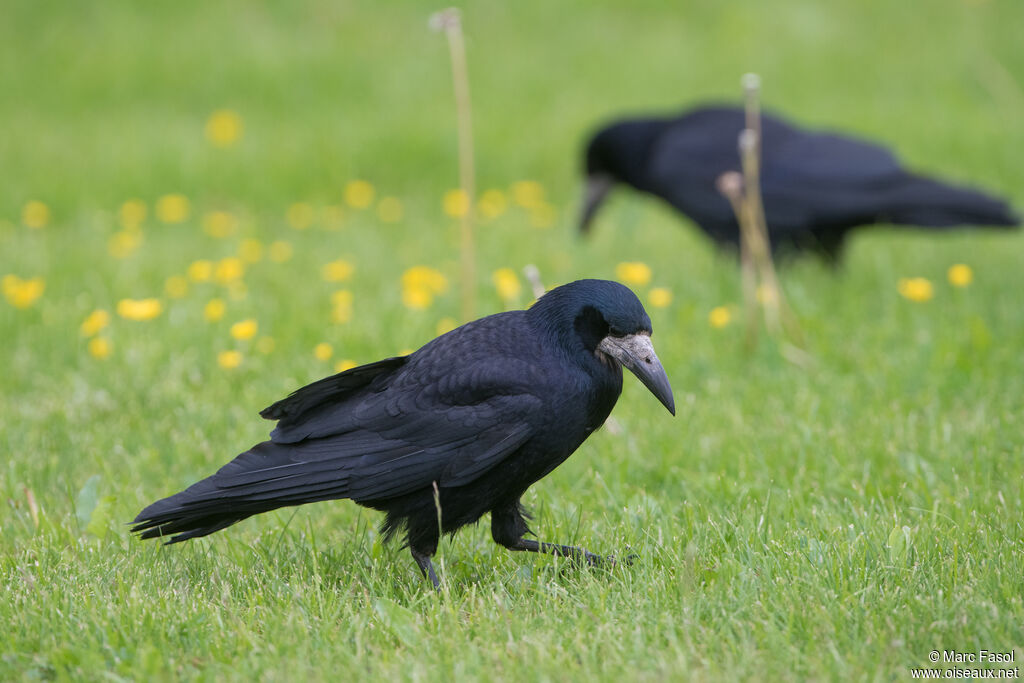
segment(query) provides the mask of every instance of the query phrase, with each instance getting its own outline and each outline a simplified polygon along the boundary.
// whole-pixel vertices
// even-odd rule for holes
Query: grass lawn
[[[444,592],[435,595],[400,545],[381,545],[378,514],[343,500],[269,513],[207,538],[168,548],[130,538],[125,524],[146,504],[195,482],[267,434],[259,409],[344,364],[368,362],[417,347],[451,325],[459,312],[457,220],[445,214],[443,198],[457,184],[456,141],[447,47],[426,25],[435,5],[423,2],[46,3],[8,0],[0,27],[0,269],[6,296],[0,303],[0,679],[411,680],[905,680],[936,651],[1011,651],[1024,658],[1024,234],[876,229],[857,235],[838,273],[806,260],[783,270],[783,282],[814,360],[807,368],[790,364],[765,338],[752,353],[743,346],[738,272],[690,226],[651,200],[621,191],[601,215],[590,242],[574,236],[580,147],[589,131],[619,113],[670,110],[709,99],[735,99],[744,71],[762,74],[765,104],[803,123],[851,130],[891,145],[910,166],[990,188],[1024,206],[1024,6],[1013,0],[710,2],[478,2],[465,10],[480,193],[494,189],[478,235],[478,315],[530,304],[528,286],[495,288],[493,271],[535,263],[548,286],[583,277],[617,278],[617,264],[634,261],[631,283],[652,314],[656,347],[675,388],[678,416],[672,419],[630,374],[614,422],[525,495],[538,538],[639,557],[631,567],[587,571],[553,558],[510,554],[492,543],[487,523],[466,529],[438,551]],[[898,281],[927,277],[933,297],[918,303],[899,296]],[[418,265],[441,287],[411,295],[402,275]],[[958,262],[974,269],[969,287],[952,286],[946,270]],[[733,313],[723,328],[708,324],[716,306]]]

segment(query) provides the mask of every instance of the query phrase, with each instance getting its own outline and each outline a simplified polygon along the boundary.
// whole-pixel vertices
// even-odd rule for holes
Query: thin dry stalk
[[[771,254],[770,244],[765,223],[763,207],[760,191],[759,164],[758,152],[759,146],[758,135],[754,129],[748,128],[741,132],[739,139],[739,147],[743,172],[744,188],[742,205],[741,228],[741,238],[748,242],[748,247],[760,280],[761,294],[761,302],[764,312],[766,326],[771,334],[778,334],[781,330],[780,317],[781,293]]]
[[[39,528],[39,509],[33,490],[23,485],[23,489],[32,521],[35,528]]]
[[[748,344],[752,345],[756,338],[757,319],[756,308],[761,307],[764,313],[765,325],[771,335],[778,337],[785,331],[798,340],[803,338],[795,319],[785,302],[773,260],[760,188],[761,144],[761,123],[759,97],[760,79],[756,74],[746,74],[742,80],[745,104],[745,128],[739,135],[738,145],[741,161],[742,175],[734,172],[723,174],[718,181],[718,189],[729,201],[740,228],[741,273],[746,312]],[[785,343],[784,355],[797,357],[804,352]]]
[[[530,284],[532,293],[535,299],[539,299],[546,291],[541,278],[539,269],[533,264],[527,264],[523,269],[524,276]]]
[[[745,334],[748,347],[752,347],[757,340],[757,309],[759,305],[756,296],[756,270],[750,247],[750,237],[746,234],[749,230],[749,225],[743,218],[743,179],[740,173],[734,171],[722,174],[717,181],[717,190],[727,198],[737,219],[741,231],[740,248],[741,281],[744,301]]]
[[[442,506],[441,506],[439,489],[437,481],[432,481],[433,492],[433,496],[436,513],[437,525],[439,538],[443,535],[442,512]]]
[[[760,78],[757,74],[751,73],[747,73],[742,77],[741,82],[744,92],[745,114],[745,128],[755,131],[757,138],[757,150],[758,160],[761,156],[761,149],[760,145],[761,137],[761,122],[759,96],[760,86]]]
[[[746,209],[750,226],[746,231],[752,238],[753,257],[758,270],[761,284],[760,297],[764,310],[766,325],[771,332],[778,333],[784,329],[796,343],[803,344],[803,335],[798,323],[783,294],[772,256],[760,187],[760,154],[761,144],[759,136],[749,128],[741,133],[739,145],[744,172],[744,184],[749,190],[744,192]],[[754,109],[759,111],[755,99]]]
[[[474,239],[475,170],[472,131],[471,106],[467,65],[460,13],[457,8],[449,8],[432,15],[430,24],[435,30],[444,31],[449,45],[457,118],[460,187],[467,201],[467,207],[460,220],[461,314],[464,323],[475,318],[476,270]]]

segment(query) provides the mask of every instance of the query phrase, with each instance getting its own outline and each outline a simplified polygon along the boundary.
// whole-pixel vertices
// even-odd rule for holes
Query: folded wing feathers
[[[158,501],[144,510],[136,519],[136,531],[172,523],[178,518],[239,512],[242,517],[278,507],[337,498],[350,498],[359,501],[380,499],[407,494],[430,485],[433,480],[448,488],[469,483],[519,448],[531,435],[530,429],[522,424],[500,434],[492,432],[459,437],[448,443],[428,448],[367,433],[350,434],[298,444],[261,443],[226,465],[214,475],[171,497]]]
[[[147,538],[173,535],[169,543],[206,535],[252,515],[285,506],[339,498],[370,501],[404,495],[429,487],[432,481],[450,487],[466,485],[519,449],[532,435],[523,414],[539,410],[540,401],[524,395],[496,396],[486,391],[475,400],[455,406],[433,403],[433,410],[417,405],[417,393],[404,390],[393,395],[387,388],[396,376],[391,372],[407,363],[404,358],[392,358],[335,375],[303,388],[264,410],[261,415],[279,422],[270,439],[237,456],[213,475],[177,494],[151,504],[137,516],[133,530]],[[404,383],[417,383],[411,375]],[[502,410],[502,403],[513,410]]]
[[[496,444],[485,450],[474,450],[468,449],[460,453],[455,457],[450,459],[441,477],[441,485],[449,487],[461,486],[470,482],[520,448],[532,436],[532,431],[527,424],[520,424],[514,428]]]
[[[388,373],[402,366],[408,357],[393,357],[348,370],[312,383],[297,390],[284,399],[280,400],[263,410],[260,415],[266,419],[282,421],[279,427],[288,428],[298,421],[307,411],[320,407],[326,402],[341,401],[354,391],[370,385],[378,376]]]

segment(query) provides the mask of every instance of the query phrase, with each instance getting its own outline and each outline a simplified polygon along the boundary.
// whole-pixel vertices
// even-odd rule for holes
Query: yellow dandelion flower
[[[241,352],[234,350],[226,350],[218,353],[217,360],[218,365],[225,369],[234,369],[240,366],[243,360]]]
[[[328,361],[333,354],[333,348],[329,343],[321,342],[315,346],[313,351],[315,359],[322,361]]]
[[[447,280],[441,272],[428,266],[413,266],[406,270],[401,277],[401,283],[403,288],[422,288],[433,294],[440,294],[447,290],[448,284]]]
[[[352,318],[353,314],[353,294],[348,290],[338,290],[331,295],[331,300],[332,310],[331,317],[333,323],[342,324],[349,322]]]
[[[343,227],[345,210],[341,206],[335,205],[324,206],[321,212],[321,221],[325,229],[333,231],[338,230]]]
[[[349,359],[342,359],[337,362],[334,367],[335,372],[339,373],[344,372],[350,369],[357,367],[357,363],[353,360]]]
[[[214,298],[207,302],[204,308],[203,314],[206,321],[215,322],[221,320],[226,312],[226,305],[222,298]]]
[[[972,283],[973,279],[973,271],[970,266],[963,264],[955,264],[948,269],[947,274],[948,281],[953,285],[957,287],[966,287]]]
[[[268,255],[271,261],[278,263],[286,262],[293,256],[293,246],[287,241],[278,240],[271,243],[268,249]]]
[[[402,291],[402,301],[405,306],[413,310],[423,310],[429,307],[433,301],[433,295],[430,291],[423,287],[405,287]]]
[[[94,337],[87,343],[87,349],[90,355],[97,359],[101,360],[109,357],[112,351],[112,346],[108,339],[101,337]]]
[[[489,189],[483,193],[478,201],[478,211],[482,217],[489,220],[496,218],[501,215],[507,210],[508,202],[504,193],[496,189]]]
[[[186,271],[187,278],[195,282],[205,282],[210,280],[213,274],[214,266],[212,262],[208,260],[202,259],[197,260],[190,264]]]
[[[543,202],[531,208],[529,212],[529,218],[532,227],[539,228],[550,228],[555,224],[557,217],[557,211],[553,205]]]
[[[109,324],[110,320],[110,315],[106,310],[100,309],[96,309],[87,316],[80,325],[80,334],[84,337],[91,337],[95,335]]]
[[[668,307],[671,303],[673,298],[672,293],[669,289],[662,287],[654,287],[648,293],[648,300],[651,306],[657,308],[663,308]]]
[[[513,183],[511,190],[513,201],[520,206],[527,209],[532,209],[542,204],[545,200],[545,195],[543,187],[537,181],[524,180]]]
[[[400,356],[405,356],[409,355],[413,353],[413,349],[409,348],[404,348],[400,350],[399,351],[397,355]]]
[[[31,200],[24,205],[22,212],[22,221],[27,227],[37,229],[45,227],[49,223],[50,217],[50,208],[44,203],[37,200]]]
[[[274,351],[276,344],[275,340],[269,336],[262,336],[257,341],[255,345],[256,350],[261,353],[266,355]]]
[[[729,324],[730,324],[732,316],[730,309],[724,306],[718,306],[711,310],[708,317],[709,324],[714,328],[718,329],[723,328]]]
[[[470,204],[468,195],[461,189],[453,189],[445,192],[442,201],[442,207],[445,214],[449,216],[458,218],[464,216],[469,212]]]
[[[126,229],[117,232],[112,235],[108,241],[108,251],[114,258],[121,259],[127,258],[132,254],[141,246],[143,239],[141,231],[130,229]]]
[[[286,212],[286,221],[292,229],[303,230],[309,228],[313,223],[315,216],[315,210],[310,204],[303,202],[297,202],[289,206]]]
[[[139,228],[147,215],[147,209],[146,205],[142,200],[136,199],[129,199],[122,203],[119,209],[119,218],[122,228],[129,230],[135,230]]]
[[[496,269],[492,275],[492,280],[500,298],[503,302],[508,303],[514,300],[518,299],[522,288],[521,284],[514,270],[510,268],[505,267]]]
[[[650,281],[653,273],[647,264],[640,262],[622,262],[617,265],[615,269],[616,278],[628,285],[635,286],[646,286]]]
[[[155,207],[155,215],[161,222],[170,224],[183,222],[188,219],[190,212],[190,202],[183,194],[169,194],[160,197],[157,201]]]
[[[458,325],[456,320],[450,317],[443,317],[437,322],[436,331],[437,336],[442,335],[456,328]]]
[[[262,242],[254,238],[247,238],[240,241],[238,252],[239,257],[246,263],[256,263],[262,260],[264,249]]]
[[[165,293],[171,298],[178,299],[182,298],[187,294],[188,288],[188,281],[185,276],[175,275],[167,278],[165,282]]]
[[[368,208],[372,204],[375,194],[375,190],[372,184],[364,180],[353,180],[347,184],[344,190],[344,199],[347,204],[353,208],[362,209]]]
[[[354,271],[354,265],[345,259],[337,259],[322,266],[322,276],[325,281],[330,282],[341,282],[350,279]]]
[[[254,319],[247,319],[235,323],[231,326],[229,331],[231,336],[238,340],[244,341],[252,339],[258,333],[258,322]]]
[[[225,238],[233,234],[236,230],[238,221],[234,215],[226,211],[219,210],[208,212],[203,216],[202,223],[203,230],[212,237],[220,239]]]
[[[353,296],[351,291],[347,290],[338,290],[331,294],[332,305],[337,305],[350,306],[353,301]]]
[[[910,301],[919,302],[925,302],[929,300],[933,297],[933,285],[928,279],[921,277],[915,277],[913,278],[901,278],[898,283],[898,290],[899,294]]]
[[[244,264],[241,259],[234,257],[226,257],[217,262],[214,269],[214,277],[216,281],[222,284],[228,284],[241,278],[244,274]]]
[[[127,320],[140,321],[146,321],[151,320],[159,316],[163,309],[161,301],[155,298],[135,299],[126,299],[119,300],[116,308],[118,315]]]
[[[404,208],[401,200],[395,197],[387,196],[389,197],[382,197],[378,203],[377,208],[377,214],[380,221],[386,223],[396,223],[402,220],[404,213]]]
[[[222,109],[213,112],[209,117],[205,125],[205,135],[208,141],[216,147],[225,148],[234,144],[241,138],[243,131],[243,121],[237,112],[226,109]]]
[[[428,266],[415,266],[406,270],[401,278],[403,304],[407,307],[414,310],[422,310],[427,308],[432,304],[434,296],[446,290],[448,286],[447,280],[442,273]]]
[[[39,277],[22,279],[15,275],[10,274],[4,276],[0,285],[6,298],[10,304],[16,308],[23,309],[30,307],[41,297],[45,289],[45,281]]]

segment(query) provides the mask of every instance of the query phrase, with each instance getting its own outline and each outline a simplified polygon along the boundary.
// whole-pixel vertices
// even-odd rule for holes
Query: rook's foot
[[[579,547],[534,541],[520,538],[510,549],[510,550],[544,553],[567,558],[594,567],[613,567],[620,563],[613,555],[601,556]],[[621,564],[629,565],[638,556],[631,554],[621,560]]]
[[[639,559],[639,554],[631,553],[626,555],[620,559],[613,555],[604,556],[599,559],[603,560],[602,566],[613,567],[620,565],[627,566],[631,566],[635,560]]]
[[[440,583],[436,574],[430,555],[423,554],[414,549],[410,548],[413,557],[424,576],[429,578],[433,585],[434,589],[440,591]]]

